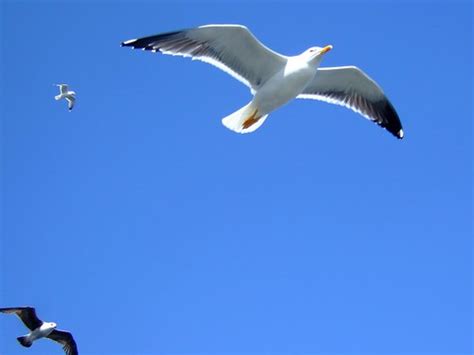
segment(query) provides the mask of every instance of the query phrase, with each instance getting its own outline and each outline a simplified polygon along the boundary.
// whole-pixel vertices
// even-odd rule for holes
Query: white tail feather
[[[229,129],[235,132],[243,134],[252,132],[259,128],[263,123],[268,116],[269,115],[265,115],[258,119],[255,123],[248,127],[244,129],[244,124],[246,120],[254,114],[256,110],[252,105],[252,103],[250,103],[245,106],[224,118],[222,120],[222,124]]]

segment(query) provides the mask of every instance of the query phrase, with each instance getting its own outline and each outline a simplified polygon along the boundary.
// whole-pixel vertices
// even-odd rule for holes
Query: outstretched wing
[[[71,111],[75,104],[76,99],[75,98],[73,95],[69,95],[65,97],[67,98],[66,99],[68,103],[68,107],[69,111]]]
[[[61,344],[66,355],[78,355],[78,352],[77,345],[71,333],[64,331],[54,329],[50,334],[46,337],[57,342]]]
[[[357,112],[386,129],[396,137],[402,139],[404,135],[401,123],[398,115],[393,106],[375,81],[374,81],[361,70],[353,66],[340,67],[319,68],[314,78],[310,83],[298,97],[299,98],[320,100],[347,107]]]
[[[254,91],[260,87],[286,64],[288,58],[273,51],[260,43],[245,26],[237,25],[207,25],[191,29],[159,34],[147,37],[125,41],[122,45],[146,50],[159,51],[165,54],[178,55],[189,57],[209,63],[223,70],[242,82]]]
[[[67,94],[68,90],[68,85],[66,84],[55,84],[59,87],[61,95],[62,94]]]
[[[37,317],[35,309],[31,307],[14,307],[12,308],[0,308],[0,312],[10,314],[16,314],[20,318],[27,328],[31,330],[37,329],[39,327],[44,323]]]

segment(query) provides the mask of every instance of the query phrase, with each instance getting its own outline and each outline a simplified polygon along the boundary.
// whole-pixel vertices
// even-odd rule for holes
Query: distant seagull
[[[28,335],[19,337],[16,339],[25,347],[30,347],[35,340],[45,337],[60,343],[63,347],[65,354],[70,355],[77,355],[78,353],[77,346],[71,333],[56,329],[56,323],[52,322],[42,322],[36,315],[35,308],[29,307],[18,307],[14,308],[0,308],[0,312],[10,314],[16,314],[31,331]]]
[[[60,94],[55,96],[55,100],[59,100],[63,98],[67,99],[68,104],[68,108],[70,112],[74,106],[76,100],[75,95],[77,94],[73,91],[68,90],[68,85],[66,84],[54,84],[59,87],[60,93]]]
[[[312,47],[297,56],[288,57],[275,52],[259,42],[244,25],[204,25],[196,28],[164,33],[123,42],[122,45],[154,52],[159,51],[165,54],[180,55],[212,64],[228,73],[248,86],[254,96],[250,103],[223,119],[222,123],[231,130],[240,133],[252,132],[262,125],[268,114],[295,98],[315,99],[348,107],[381,126],[400,139],[403,138],[402,126],[396,111],[376,82],[355,66],[318,68],[325,53],[332,49],[331,45],[323,47]],[[185,87],[189,94],[197,88]]]

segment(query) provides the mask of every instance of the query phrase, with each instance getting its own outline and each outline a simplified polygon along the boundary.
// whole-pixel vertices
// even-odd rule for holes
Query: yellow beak
[[[328,45],[326,46],[322,49],[320,53],[323,54],[331,50],[333,47],[332,45]]]

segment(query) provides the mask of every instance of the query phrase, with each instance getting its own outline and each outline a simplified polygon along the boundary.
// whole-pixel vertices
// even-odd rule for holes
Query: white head
[[[332,49],[334,47],[331,45],[327,45],[327,46],[320,48],[322,47],[311,47],[299,55],[305,58],[306,58],[309,63],[314,64],[319,63],[321,60],[323,55]]]
[[[48,322],[48,326],[49,328],[53,328],[53,329],[57,327],[57,324],[53,322]]]

